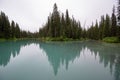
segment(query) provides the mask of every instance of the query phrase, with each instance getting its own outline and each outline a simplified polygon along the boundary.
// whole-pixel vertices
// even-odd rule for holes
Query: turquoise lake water
[[[12,41],[0,42],[0,80],[120,80],[120,44],[111,44],[93,41],[79,42],[47,42],[47,43],[36,41],[22,40],[24,41]]]

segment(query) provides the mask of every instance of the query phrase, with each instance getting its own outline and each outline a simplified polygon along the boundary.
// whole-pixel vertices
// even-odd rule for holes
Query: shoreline
[[[71,42],[75,41],[73,42],[78,41],[95,41],[109,43],[117,43],[115,44],[120,43],[120,40],[116,37],[107,37],[102,40],[94,40],[85,38],[77,39],[67,38],[59,37],[55,38],[47,37],[43,37],[41,38],[20,38],[8,39],[0,38],[0,42],[8,41],[12,41],[25,40],[35,40],[43,42]]]

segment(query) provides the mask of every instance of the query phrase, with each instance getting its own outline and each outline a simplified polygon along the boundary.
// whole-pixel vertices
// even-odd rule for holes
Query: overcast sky
[[[118,0],[0,0],[0,11],[6,12],[4,13],[9,16],[10,21],[13,20],[19,24],[21,29],[26,30],[28,30],[32,32],[38,31],[40,27],[45,24],[48,16],[51,11],[52,13],[54,3],[57,3],[58,9],[61,12],[65,13],[66,9],[68,9],[70,14],[70,17],[72,17],[72,15],[76,18],[74,19],[80,20],[83,26],[86,21],[86,26],[89,26],[91,23],[96,21],[97,18],[99,20],[101,15],[105,15],[107,12],[110,16],[112,12],[112,9],[113,5],[116,5],[116,1]]]

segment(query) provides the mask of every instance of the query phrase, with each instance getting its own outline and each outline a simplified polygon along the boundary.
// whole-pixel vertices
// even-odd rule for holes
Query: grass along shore
[[[103,40],[103,42],[112,43],[120,43],[120,38],[116,37],[105,37]]]
[[[58,37],[55,38],[51,37],[41,37],[43,38],[39,38],[39,40],[44,42],[51,41],[85,41],[88,40],[86,41],[92,40],[87,38],[74,39],[70,38]],[[97,40],[95,41],[100,41],[108,43],[120,43],[120,38],[116,37],[105,37],[105,38],[101,40]]]
[[[35,38],[9,38],[11,39],[0,38],[0,42],[7,41],[11,41],[24,40],[39,40],[41,39]]]
[[[75,39],[71,38],[59,37],[54,38],[52,37],[43,37],[38,40],[45,42],[48,41],[85,41],[89,39],[86,38]]]
[[[56,41],[62,41],[60,42],[64,41],[62,42],[66,41],[64,42],[71,41],[88,41],[92,39],[85,38],[75,39],[71,38],[59,37],[54,38],[52,37],[43,37],[41,38],[14,38],[8,39],[0,38],[0,42],[5,41],[11,41],[24,40],[38,40],[43,42]],[[120,38],[116,37],[106,37],[102,40],[97,40],[95,41],[100,41],[108,43],[120,43]]]

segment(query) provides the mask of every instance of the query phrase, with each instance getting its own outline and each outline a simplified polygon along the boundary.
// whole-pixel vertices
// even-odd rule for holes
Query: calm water
[[[120,80],[120,44],[109,44],[97,42],[90,41],[88,42],[55,42],[45,43],[34,41],[15,41],[17,42],[11,41],[7,41],[9,42],[0,42],[0,80]]]

